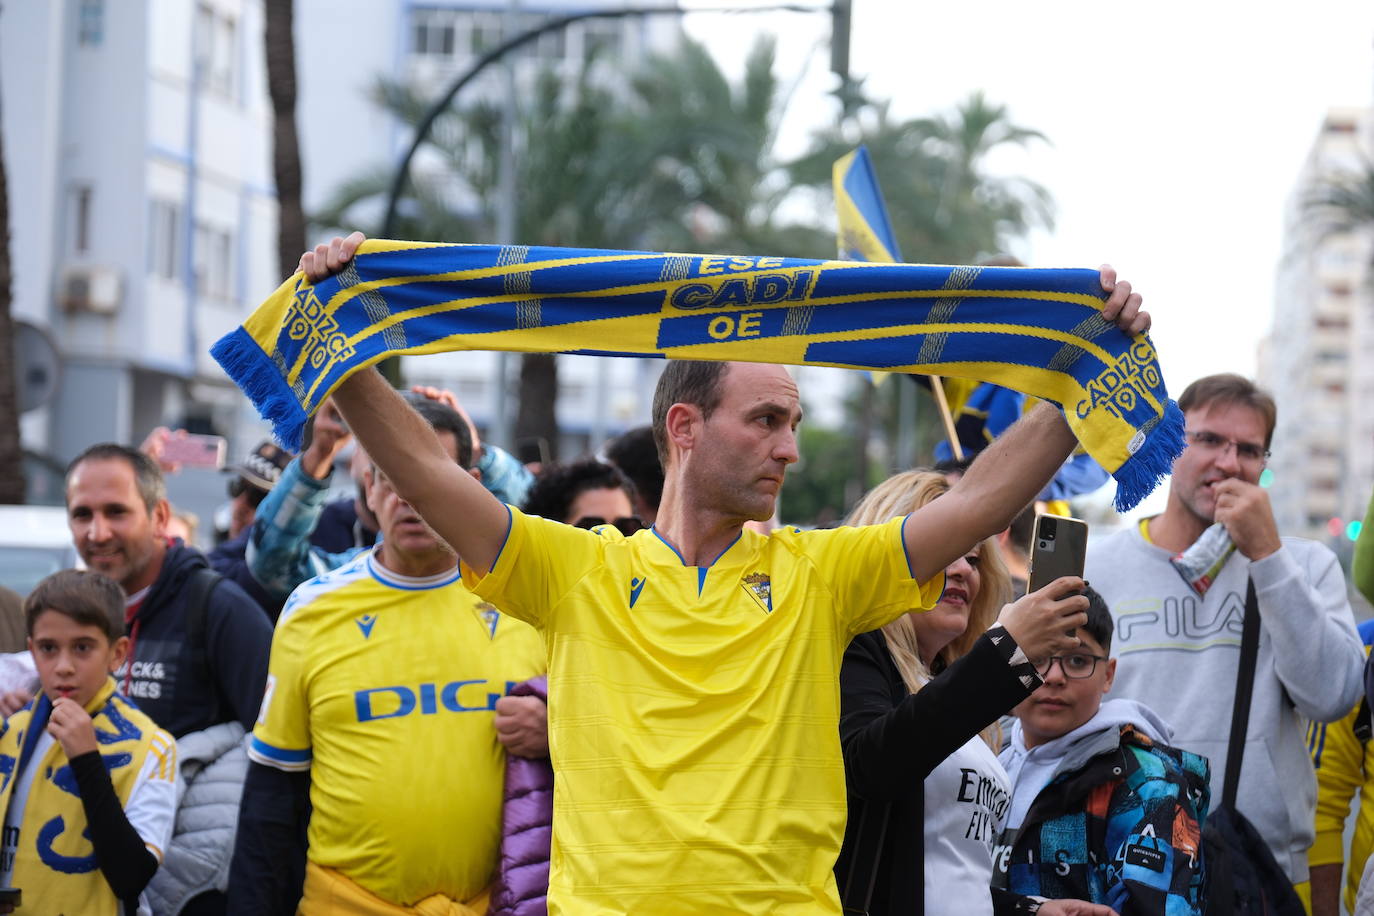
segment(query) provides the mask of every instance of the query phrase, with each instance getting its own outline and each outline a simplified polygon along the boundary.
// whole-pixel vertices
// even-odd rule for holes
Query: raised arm
[[[905,544],[915,578],[920,582],[939,573],[972,545],[1006,528],[1019,512],[1029,505],[1075,448],[1076,440],[1059,410],[1050,404],[1040,404],[994,441],[979,456],[949,492],[912,513],[904,527]]]
[[[485,574],[493,566],[509,530],[509,510],[445,452],[431,427],[392,388],[376,370],[370,369],[355,373],[338,388],[333,397],[363,448],[391,482],[397,491],[456,552],[470,569]]]
[[[447,455],[432,429],[373,368],[354,373],[335,391],[333,398],[362,447],[405,499],[475,572],[486,573],[494,564],[509,528],[509,510]],[[338,237],[303,254],[299,267],[313,283],[337,271],[350,260],[364,237],[357,231],[345,239]]]
[[[1072,453],[1078,443],[1058,408],[1041,403],[995,440],[977,458],[968,471],[948,493],[912,514],[903,530],[914,577],[921,582],[945,568],[973,544],[1006,528],[1017,514],[1033,501]],[[1100,284],[1110,295],[1102,310],[1102,316],[1130,335],[1150,329],[1150,314],[1140,309],[1141,298],[1126,281],[1117,282],[1114,270],[1104,265]]]

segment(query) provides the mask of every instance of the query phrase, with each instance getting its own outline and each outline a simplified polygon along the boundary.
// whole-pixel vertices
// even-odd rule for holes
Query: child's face
[[[35,619],[28,644],[36,666],[43,691],[52,702],[66,696],[85,708],[101,688],[108,676],[122,664],[128,644],[127,637],[121,637],[111,644],[102,630],[95,626],[81,624],[61,612],[49,610],[42,613]]]
[[[1084,663],[1094,665],[1091,675],[1084,678],[1066,677],[1064,663],[1056,660],[1044,676],[1044,683],[1027,699],[1012,710],[1020,720],[1026,748],[1034,747],[1064,735],[1089,721],[1098,711],[1103,697],[1111,688],[1116,664],[1115,659],[1104,660],[1107,654],[1090,634],[1080,627],[1078,631],[1082,646],[1068,655],[1097,656],[1095,661]]]

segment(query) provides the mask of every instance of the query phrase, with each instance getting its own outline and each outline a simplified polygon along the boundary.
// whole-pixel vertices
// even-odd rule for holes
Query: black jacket
[[[194,549],[176,545],[167,550],[160,573],[129,625],[131,664],[116,674],[122,689],[151,718],[177,738],[221,722],[238,720],[250,731],[258,714],[266,679],[272,632],[270,623],[260,607],[232,581],[220,581],[207,597],[203,656],[188,642],[186,586],[193,571],[209,566],[204,555]]]
[[[922,781],[944,759],[1034,691],[1022,684],[990,637],[981,636],[970,651],[914,694],[908,692],[880,630],[856,636],[844,655],[840,676],[841,694],[840,732],[846,775],[849,811],[844,843],[836,865],[837,883],[843,895],[848,880],[856,883],[860,896],[874,869],[874,846],[878,848],[870,916],[913,914],[924,893],[922,868],[916,867],[923,831]],[[880,845],[875,844],[883,817],[887,827]]]
[[[249,527],[234,538],[225,541],[213,549],[207,556],[210,567],[222,576],[238,585],[250,598],[254,599],[271,621],[275,622],[280,615],[286,599],[274,597],[254,578],[246,559],[246,549],[251,531]]]

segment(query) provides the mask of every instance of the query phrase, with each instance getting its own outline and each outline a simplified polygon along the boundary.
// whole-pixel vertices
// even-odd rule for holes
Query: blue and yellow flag
[[[936,374],[997,382],[1059,404],[1080,441],[1119,481],[1117,502],[1124,510],[1155,488],[1183,447],[1181,414],[1167,395],[1155,349],[1146,334],[1129,337],[1102,317],[1099,271],[888,264],[518,246],[465,245],[369,240],[342,272],[313,286],[299,274],[289,279],[237,329],[216,343],[211,353],[271,423],[285,446],[296,448],[307,416],[348,376],[387,357],[472,349],[765,362]]]
[[[882,263],[900,262],[902,257],[867,149],[861,145],[835,162],[831,173],[836,203],[839,231],[839,255],[841,259]]]

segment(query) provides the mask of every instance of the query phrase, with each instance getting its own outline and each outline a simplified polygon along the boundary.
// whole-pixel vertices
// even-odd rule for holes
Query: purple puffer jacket
[[[549,760],[507,755],[499,868],[496,883],[490,898],[488,916],[546,916],[553,803],[554,774]],[[510,692],[517,696],[536,696],[547,702],[547,681],[541,676],[515,686]]]

